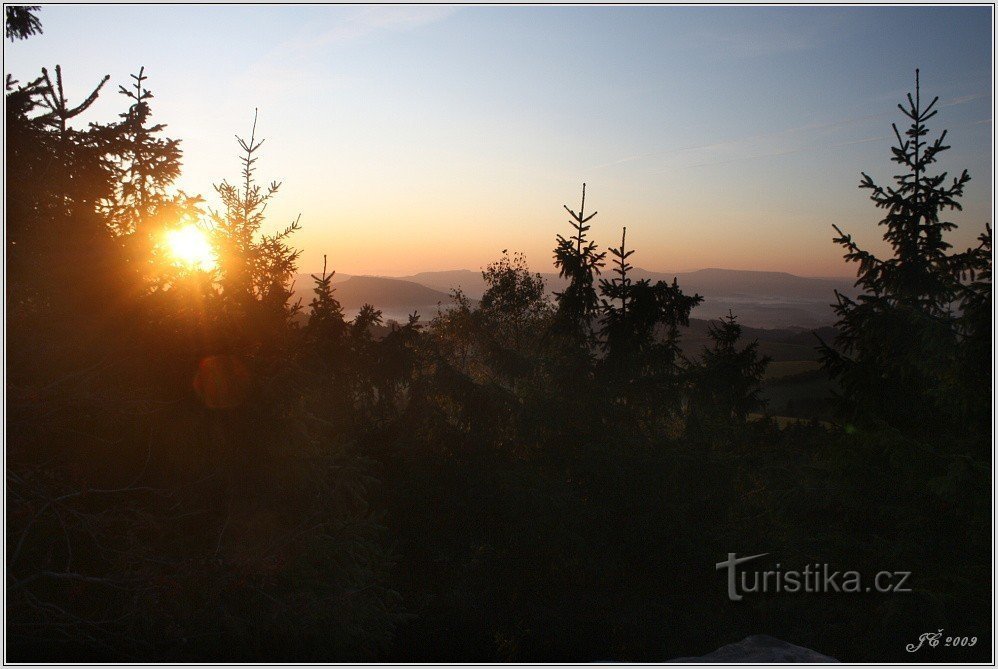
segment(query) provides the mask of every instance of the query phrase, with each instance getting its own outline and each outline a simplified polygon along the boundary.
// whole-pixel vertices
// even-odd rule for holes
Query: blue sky
[[[259,134],[266,137],[259,177],[285,181],[270,211],[274,228],[302,213],[302,269],[317,270],[324,252],[341,272],[400,275],[423,270],[481,267],[506,248],[524,250],[533,267],[548,271],[555,233],[567,230],[562,203],[576,207],[582,181],[589,183],[589,201],[599,212],[592,233],[601,245],[615,244],[626,224],[636,265],[667,272],[712,267],[779,270],[808,275],[851,275],[831,237],[833,222],[880,251],[879,212],[857,186],[861,169],[885,184],[896,171],[890,160],[891,123],[904,121],[895,105],[913,88],[915,67],[921,68],[923,95],[942,98],[932,129],[948,128],[951,146],[939,169],[968,169],[973,176],[952,242],[967,247],[992,216],[992,12],[990,7],[761,7],[131,6],[44,6],[44,35],[4,46],[5,69],[23,80],[59,62],[76,100],[105,73],[113,77],[90,119],[110,119],[124,108],[115,87],[144,64],[155,96],[153,114],[183,141],[185,170],[179,186],[212,199],[212,183],[238,175],[234,134],[247,134],[255,106],[260,109]]]

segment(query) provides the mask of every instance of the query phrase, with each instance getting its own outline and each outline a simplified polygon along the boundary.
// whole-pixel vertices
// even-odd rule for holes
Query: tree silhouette
[[[527,334],[527,329],[546,313],[549,306],[545,293],[545,283],[540,274],[530,272],[523,253],[515,253],[512,258],[505,249],[502,258],[488,265],[481,273],[487,287],[480,301],[481,308],[496,335],[506,348],[519,348]]]
[[[587,233],[591,226],[587,225],[599,212],[585,216],[586,184],[583,184],[581,205],[578,214],[564,204],[565,210],[571,215],[574,234],[567,238],[558,233],[554,259],[560,276],[568,280],[568,285],[564,291],[556,293],[557,309],[556,322],[558,331],[568,334],[581,343],[588,343],[592,330],[592,321],[598,314],[599,300],[594,284],[604,264],[605,252],[599,252],[595,243],[587,238]]]
[[[501,382],[507,387],[511,387],[528,372],[539,350],[543,332],[547,329],[552,311],[551,305],[545,293],[545,282],[539,273],[530,273],[523,253],[516,253],[511,257],[505,249],[500,259],[488,265],[481,274],[487,286],[480,302],[476,326],[480,333],[483,360],[493,371],[492,380]]]
[[[108,77],[104,78],[79,104],[72,105],[64,94],[62,68],[56,65],[54,79],[44,67],[40,77],[23,84],[8,76],[6,80],[6,144],[7,186],[6,213],[8,303],[12,319],[20,324],[14,332],[31,336],[20,351],[35,350],[39,356],[38,363],[56,368],[72,363],[56,352],[104,350],[102,345],[90,346],[107,338],[105,317],[110,306],[127,291],[120,279],[121,250],[99,209],[114,193],[114,169],[108,154],[113,133],[102,127],[77,128],[72,124],[93,105]],[[26,358],[20,355],[13,366]]]
[[[677,410],[679,405],[679,355],[680,327],[688,327],[690,313],[703,299],[700,295],[686,296],[675,279],[672,284],[660,280],[653,284],[647,279],[632,281],[628,274],[632,267],[627,260],[635,251],[626,249],[626,228],[624,228],[620,247],[609,249],[614,259],[616,277],[610,280],[601,279],[602,309],[600,342],[604,357],[601,363],[601,371],[605,381],[630,404],[640,399],[644,402]]]
[[[729,315],[719,321],[709,323],[708,332],[712,343],[709,348],[705,346],[698,360],[690,364],[690,374],[692,383],[689,409],[690,423],[702,429],[707,422],[723,423],[734,419],[744,421],[748,413],[764,407],[760,396],[762,376],[772,358],[758,355],[758,341],[752,341],[739,349],[742,327],[729,309]]]
[[[119,92],[131,102],[128,110],[120,115],[121,121],[117,129],[121,145],[116,162],[116,192],[108,212],[111,224],[118,234],[132,234],[155,214],[155,210],[164,205],[166,188],[180,175],[180,140],[159,137],[165,128],[164,124],[148,124],[151,113],[149,102],[154,96],[145,85],[147,79],[142,66],[137,74],[130,75],[133,81],[131,88],[119,87]]]
[[[64,92],[61,66],[55,65],[55,80],[54,84],[46,68],[42,68],[42,78],[46,85],[38,89],[41,95],[41,105],[50,111],[37,119],[47,122],[57,130],[60,139],[67,140],[73,133],[67,122],[86,111],[96,100],[104,84],[110,79],[110,75],[105,75],[101,81],[95,88],[79,105],[72,108]]]
[[[18,39],[26,39],[32,35],[43,33],[40,21],[36,14],[42,8],[38,6],[13,6],[5,6],[5,36],[12,42]]]
[[[311,275],[315,283],[313,290],[315,296],[310,303],[309,327],[323,330],[328,332],[327,337],[334,339],[338,338],[345,326],[341,305],[334,295],[335,290],[331,284],[335,271],[327,272],[327,256],[323,255],[323,269],[321,275]]]
[[[616,276],[608,280],[600,279],[600,289],[604,298],[602,302],[602,347],[611,359],[609,363],[614,364],[616,358],[620,358],[621,364],[625,364],[630,356],[628,351],[624,351],[632,346],[640,346],[635,339],[631,326],[633,322],[628,317],[628,300],[632,298],[632,282],[627,274],[633,267],[626,261],[635,251],[626,249],[626,227],[623,227],[620,247],[609,249],[615,266],[612,271]],[[619,307],[613,305],[614,301],[619,302]]]
[[[970,287],[961,282],[961,276],[990,267],[988,241],[965,253],[952,254],[943,234],[956,228],[956,224],[940,219],[945,210],[960,210],[959,200],[970,177],[965,170],[947,184],[947,173],[929,174],[929,169],[945,149],[946,131],[930,142],[926,122],[936,115],[936,98],[924,106],[920,97],[919,73],[916,69],[915,95],[907,95],[907,106],[897,105],[911,123],[904,135],[893,125],[898,145],[892,148],[892,160],[905,168],[892,186],[880,187],[865,172],[859,187],[871,191],[870,199],[887,214],[878,224],[885,226],[884,238],[893,249],[893,257],[880,258],[860,247],[836,226],[836,242],[846,250],[845,259],[858,264],[857,286],[863,291],[856,301],[836,292],[839,333],[834,347],[821,343],[825,367],[842,385],[845,412],[855,420],[882,420],[914,434],[958,429],[948,417],[954,414],[946,409],[957,391],[949,382],[958,352],[974,334],[961,330],[955,308],[962,296],[974,295],[970,301],[990,299],[990,280]]]
[[[264,329],[282,328],[287,319],[298,311],[298,305],[288,303],[292,293],[291,285],[300,251],[290,247],[288,241],[291,235],[300,229],[300,216],[284,229],[270,235],[261,232],[268,203],[278,193],[281,183],[274,181],[264,188],[256,183],[254,175],[259,151],[265,140],[256,141],[257,110],[248,142],[235,136],[242,151],[241,188],[224,181],[214,187],[225,209],[212,212],[213,236],[218,247],[222,298],[233,310],[251,318],[271,322]]]
[[[119,86],[119,93],[129,101],[129,108],[121,114],[119,123],[91,127],[103,129],[108,136],[109,157],[114,169],[114,193],[101,205],[107,224],[124,245],[132,284],[153,291],[173,285],[184,279],[190,268],[180,266],[167,257],[163,241],[166,231],[188,225],[196,225],[202,216],[200,197],[191,197],[181,191],[169,192],[180,172],[182,153],[179,140],[162,136],[166,124],[150,123],[152,112],[150,104],[153,95],[146,85],[147,77],[143,66],[137,73],[130,75],[133,84],[129,87]]]
[[[986,431],[991,412],[990,390],[992,382],[992,369],[981,361],[988,361],[992,353],[993,274],[992,261],[993,256],[992,227],[987,223],[985,231],[978,238],[978,247],[965,250],[961,271],[955,325],[960,346],[957,358],[957,373],[950,377],[952,396],[956,401],[956,412],[964,423],[980,426]]]

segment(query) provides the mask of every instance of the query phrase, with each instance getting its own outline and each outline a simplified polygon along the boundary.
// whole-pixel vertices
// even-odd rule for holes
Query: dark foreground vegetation
[[[555,263],[569,286],[552,301],[520,255],[504,255],[484,270],[488,291],[475,306],[460,294],[432,320],[382,327],[374,306],[345,321],[327,272],[317,276],[310,304],[291,304],[296,222],[277,234],[261,234],[264,207],[280,188],[255,181],[260,140],[241,140],[242,173],[216,186],[217,210],[171,187],[180,170],[181,146],[151,120],[150,95],[141,70],[121,91],[121,118],[84,124],[84,114],[103,87],[77,106],[66,101],[59,67],[30,82],[6,81],[7,163],[7,651],[9,660],[280,661],[523,661],[656,660],[700,654],[753,633],[766,633],[847,661],[988,660],[991,646],[990,538],[991,232],[987,227],[979,248],[951,252],[942,213],[956,207],[967,177],[933,176],[932,161],[946,145],[926,137],[925,121],[935,113],[915,96],[902,109],[911,121],[893,154],[903,176],[883,189],[864,176],[894,254],[876,259],[841,232],[837,240],[858,268],[860,298],[838,298],[838,336],[820,345],[824,367],[841,389],[832,422],[781,426],[765,417],[759,393],[768,360],[742,335],[736,316],[713,324],[706,347],[693,356],[678,346],[700,299],[675,284],[630,279],[631,239],[604,253],[588,237],[593,215],[584,199],[565,234],[556,236]],[[871,576],[879,570],[911,571],[909,594],[757,594],[729,602],[724,574],[713,567],[730,553],[765,553],[788,570],[819,562]],[[178,265],[162,250],[162,234],[186,221],[200,221],[218,252],[218,266],[203,270]],[[939,630],[978,638],[971,648],[903,649],[922,633]]]

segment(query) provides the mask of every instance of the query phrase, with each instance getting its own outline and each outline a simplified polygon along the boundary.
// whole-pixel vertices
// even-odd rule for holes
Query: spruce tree
[[[327,256],[323,255],[323,269],[321,275],[311,275],[315,283],[313,290],[315,296],[310,303],[309,327],[330,330],[330,336],[338,337],[345,326],[341,305],[334,295],[335,290],[332,286],[332,281],[335,271],[327,272]]]
[[[154,94],[144,85],[147,79],[142,66],[137,74],[132,74],[133,84],[129,89],[119,85],[119,92],[131,102],[128,110],[120,115],[122,120],[117,128],[121,145],[116,158],[117,176],[117,194],[108,207],[111,226],[120,234],[130,234],[141,228],[157,208],[164,203],[166,190],[180,174],[180,141],[160,136],[166,126],[162,124],[150,125],[151,109],[149,103]]]
[[[670,283],[663,281],[652,283],[649,279],[632,280],[628,273],[633,269],[627,259],[635,252],[626,248],[626,228],[624,228],[620,247],[609,249],[615,266],[613,279],[600,279],[600,291],[602,295],[599,340],[604,355],[599,367],[603,377],[618,399],[633,403],[637,398],[671,412],[679,408],[679,355],[680,327],[689,327],[690,312],[704,299],[698,295],[689,296],[684,294],[675,279]]]
[[[54,368],[79,363],[59,358],[72,349],[85,356],[97,348],[88,345],[106,341],[107,311],[127,292],[120,280],[121,249],[101,212],[101,204],[113,195],[115,174],[108,153],[110,135],[104,128],[79,124],[80,117],[91,108],[109,77],[105,76],[79,104],[71,103],[64,92],[62,67],[56,65],[53,77],[45,67],[38,78],[23,84],[8,76],[6,80],[6,176],[5,225],[9,315],[14,333],[31,333],[21,352],[37,351],[39,364]],[[15,368],[24,359],[11,360]]]
[[[214,225],[213,236],[218,248],[222,297],[229,309],[248,317],[262,319],[260,325],[265,329],[282,326],[299,310],[299,305],[289,303],[293,292],[291,286],[300,252],[289,245],[289,237],[300,228],[300,216],[285,228],[269,235],[262,232],[267,204],[278,193],[281,183],[274,181],[264,188],[257,184],[254,175],[259,151],[265,140],[256,140],[257,111],[248,142],[236,135],[242,153],[241,188],[224,181],[214,187],[223,203],[223,211],[212,211],[211,218]]]
[[[609,280],[600,279],[600,289],[603,296],[602,305],[602,348],[609,355],[611,365],[615,358],[625,359],[629,357],[627,351],[637,343],[631,328],[632,323],[628,316],[628,301],[631,297],[633,285],[628,273],[633,267],[626,261],[635,251],[626,249],[626,225],[622,231],[621,243],[619,247],[609,249],[614,265],[612,272],[616,275]],[[620,306],[615,306],[614,302],[618,302]]]
[[[5,37],[12,41],[26,39],[30,36],[43,33],[41,22],[36,14],[42,8],[38,6],[5,6]]]
[[[181,152],[179,140],[163,136],[166,124],[152,123],[150,101],[154,96],[146,85],[147,77],[143,66],[136,74],[131,75],[131,87],[119,86],[119,93],[129,101],[128,109],[119,115],[121,121],[103,127],[110,137],[108,147],[115,174],[114,193],[101,207],[111,229],[124,245],[131,275],[130,281],[141,286],[135,292],[153,291],[173,285],[190,272],[190,268],[179,266],[166,256],[164,237],[166,231],[187,225],[196,225],[202,215],[200,208],[201,198],[188,196],[181,191],[169,192],[181,169]]]
[[[578,214],[564,204],[565,210],[571,215],[574,234],[567,238],[558,233],[554,257],[560,276],[569,282],[565,290],[556,294],[557,306],[556,329],[576,339],[580,343],[588,344],[592,333],[592,321],[597,316],[600,304],[594,281],[604,264],[605,252],[599,252],[596,243],[586,238],[590,227],[587,223],[595,217],[598,212],[585,216],[586,184],[583,184],[581,205]]]
[[[945,145],[946,131],[929,141],[927,122],[937,114],[937,97],[926,105],[921,101],[919,75],[916,69],[915,95],[908,94],[905,105],[897,105],[911,123],[903,134],[893,125],[897,145],[892,148],[892,160],[903,168],[892,186],[879,186],[864,172],[859,187],[871,191],[870,199],[887,214],[878,224],[885,227],[884,236],[894,254],[883,259],[864,249],[836,226],[835,242],[844,247],[846,261],[858,263],[859,298],[855,301],[837,292],[838,333],[833,346],[822,343],[824,365],[842,387],[842,407],[848,421],[883,421],[910,433],[923,436],[961,430],[950,407],[961,392],[950,381],[962,347],[977,334],[961,330],[961,297],[970,294],[990,296],[990,279],[971,287],[961,279],[970,271],[990,267],[990,251],[985,244],[964,253],[950,253],[951,246],[943,236],[958,226],[942,218],[945,212],[962,209],[959,201],[970,178],[966,170],[949,181],[946,173],[929,173],[939,154],[951,147]]]
[[[698,360],[690,365],[691,387],[689,410],[692,424],[702,424],[704,420],[726,422],[733,419],[744,421],[748,413],[762,408],[764,404],[760,397],[762,376],[771,358],[758,354],[758,340],[739,347],[743,329],[729,309],[729,316],[708,325],[708,333],[712,343],[709,348],[705,346]]]
[[[960,416],[963,423],[977,426],[986,434],[991,415],[991,390],[993,368],[988,364],[992,355],[992,326],[993,304],[992,287],[993,275],[992,260],[993,256],[992,229],[989,223],[978,239],[978,246],[965,251],[960,278],[956,323],[959,346],[956,372],[950,378],[952,395],[956,401],[955,412]]]

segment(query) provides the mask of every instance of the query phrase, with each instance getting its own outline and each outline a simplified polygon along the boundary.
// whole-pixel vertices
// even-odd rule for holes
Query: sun
[[[195,225],[190,224],[183,227],[168,231],[166,235],[166,246],[170,255],[176,263],[188,269],[205,271],[213,269],[216,265],[216,254],[206,234]]]

